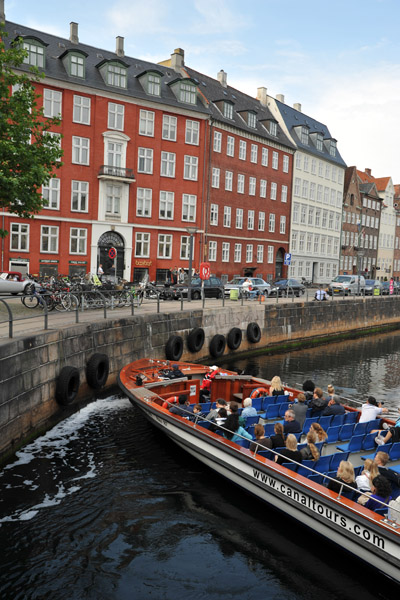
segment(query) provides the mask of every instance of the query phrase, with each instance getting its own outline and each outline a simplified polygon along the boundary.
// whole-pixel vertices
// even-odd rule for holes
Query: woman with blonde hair
[[[320,453],[315,445],[316,441],[316,434],[314,431],[310,430],[307,434],[306,438],[307,446],[300,450],[303,460],[311,460],[316,461],[320,458]]]
[[[327,387],[327,391],[329,396],[332,398],[333,395],[335,395],[335,389],[333,385],[331,384],[330,383]]]
[[[357,490],[357,486],[355,482],[355,478],[354,467],[350,461],[341,461],[338,468],[336,478],[329,480],[328,489],[338,493],[342,492],[342,495],[347,496],[351,495],[351,490],[344,486],[342,489],[342,484],[349,486],[355,490]]]
[[[328,436],[324,429],[321,427],[319,423],[316,422],[311,424],[310,429],[311,430],[313,430],[316,435],[316,441],[319,442],[325,442]]]
[[[269,396],[276,396],[283,395],[284,393],[284,388],[282,384],[281,380],[279,376],[274,376],[271,381],[271,384],[269,390]]]
[[[377,465],[373,459],[366,459],[364,464],[364,468],[361,474],[355,478],[358,490],[362,492],[371,492],[371,483],[374,478],[380,474]]]
[[[275,455],[275,461],[277,464],[281,464],[285,462],[293,461],[301,463],[303,459],[301,453],[297,448],[297,440],[294,434],[288,434],[286,441],[286,447],[279,451],[279,455]]]

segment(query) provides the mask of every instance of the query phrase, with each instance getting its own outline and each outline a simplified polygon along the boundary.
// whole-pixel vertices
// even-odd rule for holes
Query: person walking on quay
[[[102,267],[102,266],[101,262],[98,267],[97,274],[98,277],[101,282],[104,274],[104,271]]]

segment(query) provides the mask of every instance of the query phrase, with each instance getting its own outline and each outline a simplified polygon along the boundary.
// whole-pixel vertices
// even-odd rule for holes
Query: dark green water
[[[248,496],[184,454],[155,429],[123,398],[112,397],[89,404],[25,448],[0,473],[0,600],[125,600],[226,599],[255,600],[259,598],[301,600],[386,599],[395,597],[396,589],[382,577],[281,514]],[[294,384],[310,377],[324,388],[331,382],[345,395],[355,400],[374,394],[392,408],[399,404],[400,372],[399,366],[400,334],[395,333],[281,355],[236,360],[228,366],[269,378],[278,373],[286,383]]]

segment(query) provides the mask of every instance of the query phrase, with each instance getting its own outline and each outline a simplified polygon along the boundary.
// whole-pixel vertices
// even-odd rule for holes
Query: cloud
[[[164,32],[171,31],[174,23],[169,12],[168,3],[162,0],[117,0],[107,12],[107,16],[114,27],[118,28],[119,32],[125,34],[138,34],[147,36]]]
[[[234,31],[247,29],[251,24],[251,19],[246,15],[242,13],[232,11],[229,3],[225,0],[195,0],[194,7],[201,19],[200,22],[196,16],[196,22],[191,28],[194,33],[203,35],[231,33]]]

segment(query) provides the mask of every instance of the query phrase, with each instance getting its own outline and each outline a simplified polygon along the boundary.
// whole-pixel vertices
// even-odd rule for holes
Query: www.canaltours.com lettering
[[[351,524],[344,516],[339,514],[329,507],[322,504],[315,499],[307,496],[299,491],[292,488],[285,483],[279,482],[272,477],[253,468],[253,475],[255,479],[259,480],[274,489],[282,493],[287,497],[292,499],[297,503],[308,508],[314,512],[337,524],[343,528],[354,533],[358,536],[378,547],[384,550],[385,544],[385,540],[380,536],[361,526],[356,523]]]

